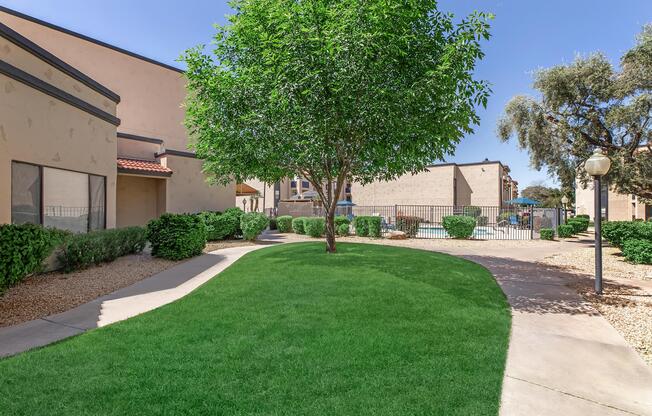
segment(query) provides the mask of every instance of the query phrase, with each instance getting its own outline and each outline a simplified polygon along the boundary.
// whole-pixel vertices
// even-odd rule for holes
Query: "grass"
[[[219,276],[177,302],[123,322],[89,332],[56,344],[0,361],[0,408],[3,414],[22,415],[132,414],[237,415],[497,415],[510,325],[510,313],[505,298],[488,271],[475,263],[447,255],[395,247],[339,243],[337,255],[325,255],[322,243],[300,243],[272,247],[247,254]]]

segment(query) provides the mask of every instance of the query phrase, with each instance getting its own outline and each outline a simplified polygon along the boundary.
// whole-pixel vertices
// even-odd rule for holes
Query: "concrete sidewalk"
[[[0,329],[0,357],[13,355],[34,348],[43,346],[84,332],[88,330],[116,322],[159,307],[183,297],[222,271],[243,255],[252,251],[265,247],[265,245],[256,245],[223,249],[199,256],[131,285],[62,313]]]

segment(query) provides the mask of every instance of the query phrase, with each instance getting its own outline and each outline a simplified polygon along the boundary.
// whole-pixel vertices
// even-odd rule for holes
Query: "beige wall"
[[[646,219],[645,209],[646,205],[638,202],[637,199],[632,198],[632,195],[621,194],[609,189],[607,214],[608,220],[617,221],[625,221],[635,219]],[[592,220],[594,217],[594,190],[593,181],[589,182],[585,189],[578,180],[576,183],[576,200],[575,198],[576,213],[589,215]]]
[[[162,179],[120,174],[117,177],[117,190],[116,221],[117,227],[136,226],[140,226],[145,224],[150,220],[157,217],[164,212],[165,206],[165,200],[159,196],[159,192],[164,192],[164,188],[166,179]]]
[[[471,189],[470,205],[481,206],[502,206],[502,187],[501,183],[502,171],[502,166],[498,163],[491,163],[487,164],[459,165],[459,169]]]
[[[0,223],[11,222],[11,160],[89,173],[106,177],[107,209],[107,227],[115,227],[116,151],[116,126],[111,124],[8,77],[0,74]],[[86,87],[81,84],[77,86],[83,91],[76,95],[80,98],[85,97]],[[104,111],[115,113],[115,106],[112,102]],[[13,64],[24,70],[30,69],[29,65],[20,67],[20,61],[16,60]],[[44,74],[31,74],[38,77]]]
[[[161,151],[161,147],[159,144],[144,142],[121,138],[117,137],[117,156],[123,158],[129,158],[149,160],[154,160],[157,152]]]
[[[393,181],[379,181],[363,186],[357,183],[352,183],[352,200],[355,204],[363,206],[388,206],[397,204],[408,205],[453,205],[453,180],[456,167],[452,165],[429,167],[426,172],[421,172],[415,175],[406,174]]]
[[[235,205],[235,183],[224,186],[211,185],[207,183],[201,170],[202,161],[194,158],[179,156],[164,156],[160,158],[161,164],[173,170],[172,176],[167,180],[166,195],[166,211],[176,213],[191,213],[203,211],[222,211]]]
[[[455,177],[456,181],[457,191],[456,205],[461,206],[466,206],[471,204],[471,198],[472,190],[466,179],[458,167],[456,165],[455,170]]]

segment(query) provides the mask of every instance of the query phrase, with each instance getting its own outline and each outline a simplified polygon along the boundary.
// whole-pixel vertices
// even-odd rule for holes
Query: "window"
[[[304,180],[301,184],[303,190],[304,189],[308,189],[310,188],[310,184],[309,182]]]
[[[106,177],[53,168],[43,167],[17,162],[12,162],[12,223],[33,223],[79,233],[105,228],[106,194]]]
[[[34,165],[16,162],[12,162],[11,193],[11,219],[12,223],[17,224],[32,223],[37,224],[41,224],[41,172],[40,167]]]
[[[297,181],[292,180],[290,184],[291,188],[296,188],[297,186]]]

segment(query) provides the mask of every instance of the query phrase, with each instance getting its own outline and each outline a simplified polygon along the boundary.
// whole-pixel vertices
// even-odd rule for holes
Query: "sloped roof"
[[[157,176],[164,176],[168,177],[172,175],[173,171],[170,169],[156,162],[121,158],[117,158],[117,164],[118,172],[125,173],[139,174]]]

